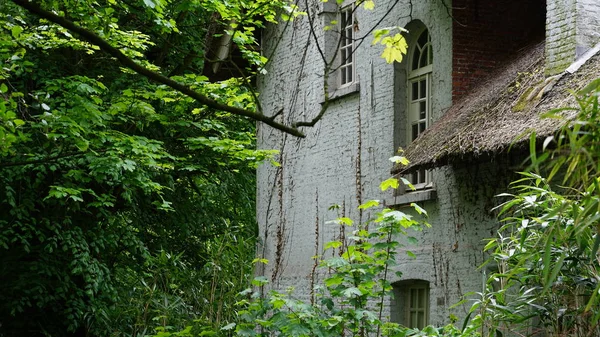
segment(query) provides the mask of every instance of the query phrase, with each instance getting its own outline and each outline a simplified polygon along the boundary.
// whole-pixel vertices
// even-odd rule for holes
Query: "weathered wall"
[[[401,259],[397,270],[403,273],[402,278],[390,280],[397,281],[404,279],[422,279],[430,282],[430,323],[439,326],[447,324],[450,313],[462,318],[466,315],[469,305],[450,310],[449,306],[455,304],[466,292],[482,291],[483,281],[483,272],[477,269],[487,258],[482,249],[485,243],[484,239],[494,236],[498,228],[497,213],[492,210],[500,201],[495,195],[505,191],[513,174],[507,159],[496,158],[493,162],[467,163],[461,167],[448,166],[434,170],[434,181],[437,193],[437,199],[420,203],[428,212],[428,220],[432,226],[416,236],[419,241],[418,245],[404,248],[417,254],[417,260],[403,254],[398,254]]]
[[[597,29],[600,25],[600,3],[596,0],[547,0],[546,39],[546,75],[555,75],[565,70],[573,61],[595,45],[600,39],[600,31]]]
[[[357,70],[360,86],[359,91],[334,100],[323,118],[314,128],[305,128],[306,138],[300,140],[259,124],[258,139],[260,148],[280,149],[280,167],[264,165],[258,169],[257,212],[262,244],[259,248],[259,254],[271,261],[257,273],[267,276],[280,290],[293,285],[300,297],[309,298],[313,284],[320,277],[314,274],[315,260],[311,257],[320,253],[325,243],[344,235],[337,226],[324,223],[341,215],[348,216],[358,221],[367,219],[369,215],[359,213],[355,207],[369,199],[390,199],[391,194],[379,191],[379,183],[390,176],[391,162],[387,159],[392,156],[400,139],[405,139],[401,115],[406,104],[403,92],[403,65],[388,65],[380,57],[381,47],[371,47],[371,36],[367,36],[354,55],[359,61]],[[401,270],[406,278],[417,278],[429,281],[431,286],[431,324],[448,323],[448,307],[459,300],[462,293],[481,290],[481,272],[474,269],[483,262],[482,239],[491,235],[497,223],[488,211],[493,205],[492,195],[506,187],[502,178],[506,174],[497,163],[470,165],[462,169],[447,167],[435,171],[434,178],[439,197],[423,204],[430,213],[431,228],[421,233],[419,246],[412,249],[417,255],[415,261],[402,256]],[[308,19],[304,18],[288,24],[269,28],[263,37],[267,57],[277,45],[277,52],[273,55],[265,76],[260,79],[261,101],[265,113],[274,113],[283,108],[280,119],[286,122],[311,119],[318,113],[323,99],[322,60],[309,32]],[[432,114],[437,119],[452,103],[452,20],[444,3],[440,0],[400,1],[392,8],[388,4],[378,3],[374,12],[357,11],[359,37],[366,34],[379,18],[388,13],[381,26],[405,25],[416,20],[422,21],[430,29],[434,51]],[[333,203],[341,206],[338,211],[328,211]],[[323,39],[322,27],[317,27],[315,32]],[[307,9],[317,17],[320,9]],[[463,316],[462,309],[457,309],[456,315]]]
[[[600,1],[596,0],[579,0],[577,3],[577,30],[576,39],[577,49],[576,54],[579,56],[589,49],[595,46],[600,40],[600,15]]]

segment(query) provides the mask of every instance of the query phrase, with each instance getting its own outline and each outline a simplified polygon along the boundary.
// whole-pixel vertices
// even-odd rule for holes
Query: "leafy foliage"
[[[486,290],[480,294],[481,298],[473,309],[481,312],[479,317],[484,327],[492,331],[518,331],[522,333],[543,330],[552,335],[566,335],[587,336],[599,334],[600,304],[600,285],[598,245],[600,241],[600,230],[597,225],[600,214],[599,164],[600,153],[597,147],[600,136],[598,97],[600,92],[597,79],[578,94],[578,116],[573,120],[568,120],[556,137],[550,137],[544,141],[545,151],[538,155],[535,134],[531,138],[531,165],[529,171],[521,173],[522,178],[512,183],[515,193],[501,195],[510,199],[501,206],[501,211],[506,215],[505,224],[499,232],[499,237],[489,241],[486,248],[492,255],[492,263],[497,269],[488,280]],[[552,111],[551,115],[560,118],[559,111]],[[532,323],[535,317],[539,324]]]
[[[79,38],[66,29],[38,18],[12,3],[0,3],[0,285],[0,335],[142,335],[153,332],[154,327],[181,329],[198,317],[217,324],[231,315],[230,308],[216,298],[239,292],[251,272],[250,267],[235,267],[226,260],[251,261],[256,231],[254,220],[254,169],[259,162],[271,158],[274,152],[254,150],[254,124],[227,112],[216,111],[164,85],[155,84],[119,66],[95,46]],[[39,5],[50,9],[103,38],[139,64],[177,80],[228,105],[250,110],[256,109],[253,93],[245,80],[233,78],[214,83],[202,75],[208,30],[212,26],[222,27],[232,20],[239,22],[235,41],[248,57],[253,72],[262,60],[253,46],[252,28],[263,24],[281,3],[261,3],[261,13],[249,14],[260,3],[248,2],[249,7],[222,8],[222,2],[150,0],[100,3],[91,1],[68,2],[40,1]]]
[[[367,230],[366,224],[359,224],[350,237],[348,242],[333,241],[325,246],[325,250],[338,250],[334,257],[320,259],[319,268],[324,276],[323,284],[315,286],[314,293],[308,302],[295,298],[292,289],[285,293],[272,290],[266,296],[262,296],[267,280],[260,277],[254,280],[255,291],[248,289],[242,293],[246,298],[237,303],[243,308],[238,312],[240,321],[225,328],[235,330],[236,334],[242,336],[264,336],[274,334],[284,336],[338,336],[343,335],[360,336],[375,335],[397,336],[412,335],[417,332],[402,327],[397,324],[386,322],[382,319],[383,299],[391,294],[392,287],[387,278],[389,267],[395,265],[398,249],[401,245],[397,238],[406,234],[410,230],[418,230],[422,225],[408,214],[384,208],[369,225],[376,228],[371,231]],[[369,201],[358,208],[367,209],[378,206],[378,201]],[[343,225],[352,225],[352,220],[345,218],[339,218],[333,222]]]

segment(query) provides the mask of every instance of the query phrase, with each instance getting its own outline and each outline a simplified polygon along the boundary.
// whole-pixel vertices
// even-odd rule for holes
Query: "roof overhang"
[[[392,170],[393,174],[406,173],[423,168],[429,169],[446,165],[492,157],[513,148],[527,149],[532,132],[539,138],[544,138],[555,133],[564,123],[564,119],[544,118],[544,114],[554,109],[572,107],[577,105],[573,91],[578,91],[594,79],[600,77],[600,56],[598,50],[588,55],[584,62],[579,61],[577,71],[563,73],[549,78],[544,77],[544,47],[542,43],[524,51],[511,62],[503,67],[475,90],[454,104],[447,112],[405,149],[404,154],[410,162],[408,166],[395,165]],[[566,109],[561,112],[564,117],[570,118],[575,115],[575,110]]]

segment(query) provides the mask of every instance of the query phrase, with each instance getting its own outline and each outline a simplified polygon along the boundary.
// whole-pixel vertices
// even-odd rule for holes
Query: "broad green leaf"
[[[18,39],[20,35],[23,30],[23,28],[17,25],[16,25],[11,28],[11,32],[12,36],[16,39]]]
[[[325,245],[324,250],[327,250],[333,248],[338,248],[342,246],[342,242],[340,241],[330,241]]]
[[[357,208],[359,209],[366,209],[374,207],[381,205],[380,204],[379,200],[370,200],[362,204]]]
[[[387,179],[380,184],[380,189],[383,191],[385,191],[389,189],[390,188],[397,189],[399,185],[399,183],[398,179],[392,177],[392,178]]]
[[[414,208],[417,212],[419,214],[423,214],[427,215],[427,211],[419,206],[419,205],[415,203],[411,203],[410,206]]]
[[[225,331],[234,329],[236,327],[236,323],[230,323],[226,325],[220,329]]]
[[[362,296],[363,294],[358,288],[354,287],[349,287],[343,291],[343,295],[348,298],[350,298],[356,296]]]

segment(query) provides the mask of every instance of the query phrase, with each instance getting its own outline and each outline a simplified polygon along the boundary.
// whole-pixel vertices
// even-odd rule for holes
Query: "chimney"
[[[572,63],[587,51],[600,42],[600,0],[547,0],[546,29],[546,75],[550,76],[558,74],[562,72]]]

